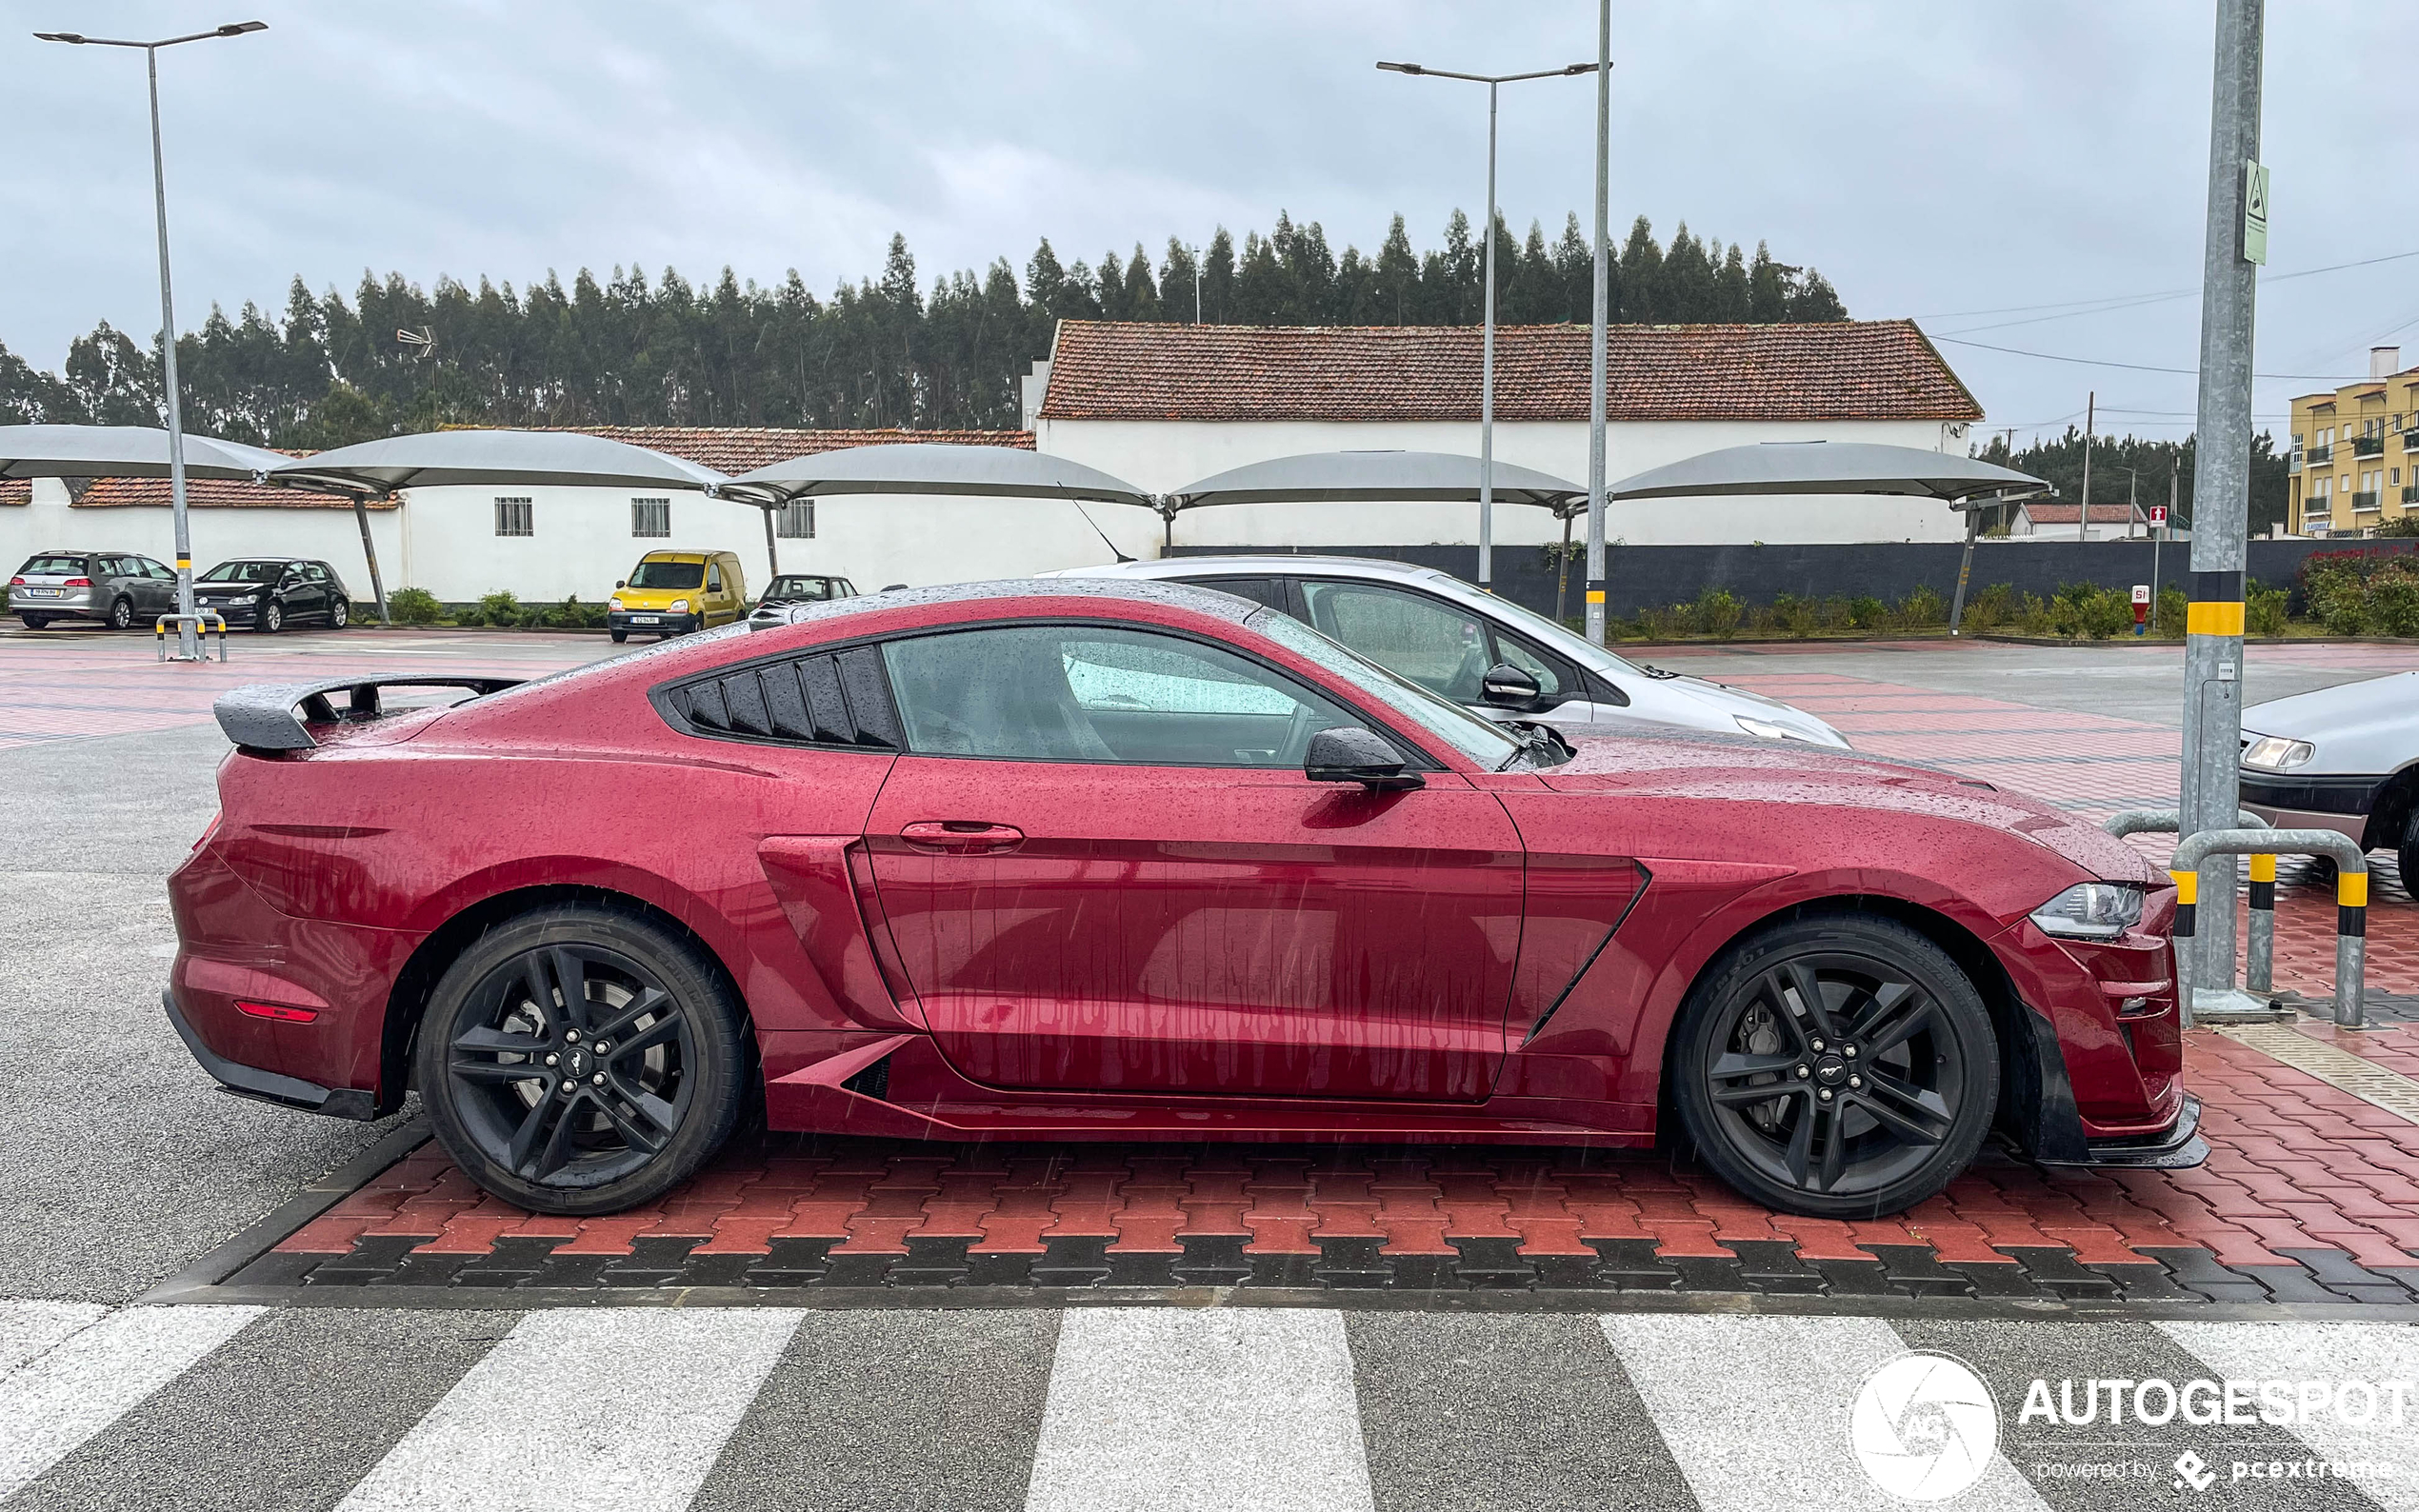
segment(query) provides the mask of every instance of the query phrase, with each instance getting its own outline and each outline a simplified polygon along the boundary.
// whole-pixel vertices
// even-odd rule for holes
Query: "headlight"
[[[1812,736],[1774,722],[1745,715],[1735,715],[1734,720],[1740,728],[1749,733],[1765,739],[1812,741]]]
[[[690,605],[689,599],[681,598],[672,602],[669,607],[669,611],[674,613],[686,613],[690,608]]]
[[[2241,765],[2261,769],[2281,770],[2299,766],[2310,761],[2315,753],[2311,743],[2264,735],[2252,741],[2241,758]]]
[[[2047,934],[2070,939],[2111,940],[2141,921],[2145,896],[2139,886],[2109,883],[2085,883],[2069,887],[2032,912],[2030,920]]]
[[[232,605],[239,606],[254,604],[260,596],[256,593],[238,596],[228,601]]]
[[[624,604],[622,599],[617,595],[609,599],[608,610],[620,611],[624,609]]]

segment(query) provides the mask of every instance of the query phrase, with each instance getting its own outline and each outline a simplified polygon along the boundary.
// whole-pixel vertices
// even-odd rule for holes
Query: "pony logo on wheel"
[[[1961,1362],[1937,1354],[1915,1352],[1901,1356],[1877,1368],[1867,1378],[1852,1406],[1849,1428],[1852,1447],[1870,1480],[1885,1493],[1909,1502],[1940,1502],[1960,1494],[1979,1482],[1996,1454],[1999,1427],[1996,1404],[1985,1383]]]

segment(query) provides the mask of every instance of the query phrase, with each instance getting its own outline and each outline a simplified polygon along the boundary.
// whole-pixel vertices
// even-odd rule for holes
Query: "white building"
[[[642,427],[583,428],[736,475],[790,457],[844,447],[922,441],[1032,448],[1086,463],[1157,493],[1251,461],[1329,449],[1401,448],[1478,454],[1480,332],[1467,328],[1268,328],[1067,322],[1026,385],[1027,430],[957,432]],[[1812,438],[1879,442],[1960,454],[1981,408],[1911,322],[1613,328],[1609,347],[1608,476],[1613,480],[1724,446]],[[770,569],[762,512],[693,491],[445,487],[413,489],[371,507],[371,528],[387,587],[419,587],[452,604],[508,588],[528,602],[601,601],[649,548],[736,550],[756,588]],[[1158,515],[1126,505],[867,495],[825,500],[777,515],[780,568],[847,575],[864,589],[1004,576],[1159,554],[1167,536]],[[1615,505],[1609,533],[1632,545],[1958,540],[1960,520],[1936,503],[1896,498],[1789,496]],[[1589,359],[1584,327],[1507,328],[1498,332],[1496,456],[1575,482],[1587,477]],[[1190,547],[1402,547],[1476,543],[1474,505],[1263,505],[1186,511],[1174,522],[1172,544]],[[240,484],[194,483],[191,534],[198,567],[237,555],[289,554],[327,559],[362,600],[370,588],[354,515],[347,500]],[[118,549],[170,560],[172,534],[165,482],[0,484],[0,567],[43,549]],[[1558,539],[1562,527],[1543,509],[1507,504],[1496,510],[1495,542],[1512,547]]]
[[[1400,448],[1478,455],[1482,333],[1474,328],[1264,328],[1066,322],[1027,388],[1027,418],[1041,451],[1073,458],[1161,493],[1223,469],[1268,458],[1333,449]],[[1814,438],[1892,444],[1961,455],[1982,408],[1911,321],[1798,325],[1612,327],[1608,344],[1608,481],[1727,446]],[[1963,522],[1937,503],[1874,496],[1799,496],[1617,504],[1608,534],[1634,545],[1960,540]],[[1506,327],[1497,331],[1495,457],[1583,484],[1589,461],[1589,332],[1582,326]],[[1474,545],[1473,505],[1237,506],[1182,513],[1173,527],[1177,546],[1238,547]],[[1540,544],[1560,537],[1559,522],[1534,507],[1498,507],[1493,534],[1498,545]]]
[[[2094,502],[2090,507],[2089,523],[2078,534],[2079,503],[2053,501],[2029,501],[2015,507],[2009,525],[2009,538],[2058,541],[2147,538],[2150,532],[2146,514],[2132,505]]]

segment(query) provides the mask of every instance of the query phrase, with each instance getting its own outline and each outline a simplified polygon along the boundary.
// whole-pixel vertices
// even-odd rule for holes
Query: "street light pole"
[[[1203,250],[1198,245],[1186,247],[1187,251],[1191,261],[1196,296],[1196,308],[1194,325],[1202,325]]]
[[[194,617],[194,591],[176,348],[166,210],[163,143],[158,94],[156,59],[159,49],[193,41],[234,36],[266,30],[266,22],[251,21],[222,26],[209,31],[150,42],[88,37],[72,32],[35,33],[37,39],[68,44],[140,49],[146,55],[154,180],[156,230],[162,311],[162,366],[167,426],[179,626],[179,659],[200,661],[198,624]]]
[[[1491,592],[1493,412],[1494,408],[1496,158],[1499,87],[1505,83],[1597,72],[1596,63],[1574,64],[1559,69],[1506,75],[1483,75],[1432,69],[1412,63],[1378,62],[1378,70],[1416,76],[1422,75],[1483,83],[1489,87],[1489,124],[1484,269],[1484,318],[1482,342],[1481,468],[1479,510],[1478,586]]]
[[[1593,253],[1590,346],[1589,516],[1584,617],[1587,638],[1601,648],[1608,641],[1607,524],[1607,415],[1609,305],[1609,138],[1610,0],[1600,0]]]

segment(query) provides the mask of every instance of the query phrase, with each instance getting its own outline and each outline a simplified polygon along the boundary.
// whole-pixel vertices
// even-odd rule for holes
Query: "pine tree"
[[[1653,323],[1668,319],[1662,289],[1663,253],[1655,242],[1647,216],[1637,216],[1620,255],[1619,265],[1622,298],[1615,318],[1625,323]]]
[[[1374,264],[1369,288],[1369,307],[1363,318],[1373,324],[1399,325],[1415,323],[1422,310],[1420,264],[1408,239],[1404,216],[1394,215]]]
[[[1204,260],[1203,296],[1206,309],[1205,321],[1210,324],[1236,323],[1236,260],[1233,240],[1225,227],[1219,226],[1215,229]]]
[[[1739,245],[1731,243],[1713,280],[1711,309],[1708,318],[1720,323],[1737,324],[1749,322],[1751,315],[1751,301],[1749,276]]]
[[[1202,317],[1196,275],[1199,270],[1192,251],[1176,237],[1170,236],[1159,281],[1163,318],[1185,323],[1198,323]]]

